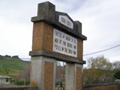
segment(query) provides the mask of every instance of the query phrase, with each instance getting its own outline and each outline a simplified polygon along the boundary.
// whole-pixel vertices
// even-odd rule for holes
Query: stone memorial
[[[66,84],[65,90],[82,90],[82,73],[83,64],[85,64],[85,62],[83,59],[83,40],[87,40],[86,36],[82,35],[82,24],[78,21],[73,21],[71,17],[66,13],[56,11],[55,9],[55,5],[49,2],[44,2],[39,4],[38,5],[38,12],[36,17],[32,17],[31,21],[33,22],[33,36],[32,51],[30,51],[31,61],[31,84],[32,86],[36,86],[40,89],[38,90],[55,90],[55,86],[56,66],[56,61],[62,61],[66,62],[66,69],[65,86]]]

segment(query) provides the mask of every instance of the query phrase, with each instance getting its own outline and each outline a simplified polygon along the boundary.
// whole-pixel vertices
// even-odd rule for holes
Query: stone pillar
[[[38,90],[55,90],[55,79],[56,69],[55,71],[56,67],[56,61],[54,59],[46,57],[40,56],[36,57],[32,57],[31,60],[32,58],[31,63],[31,85],[33,86],[37,86],[38,88]]]
[[[82,69],[83,66],[79,64],[76,64],[76,90],[83,90],[83,67]]]
[[[83,79],[82,72],[82,65],[78,64],[70,63],[66,63],[66,75],[65,79],[66,83],[65,81],[66,85],[66,89],[64,90],[83,90],[82,87],[82,77]]]
[[[70,63],[66,63],[66,74],[65,79],[66,89],[64,90],[75,90],[76,86],[75,81],[76,76],[75,78],[76,74],[75,67],[75,64]]]

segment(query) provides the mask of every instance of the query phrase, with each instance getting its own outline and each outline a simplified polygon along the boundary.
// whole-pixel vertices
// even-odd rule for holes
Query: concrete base
[[[56,74],[55,76],[56,72],[56,60],[51,58],[40,56],[36,57],[32,57],[31,60],[31,86],[37,86],[38,88],[38,90],[55,90],[55,78]]]
[[[83,90],[82,87],[82,77],[83,79],[82,72],[82,65],[78,64],[66,63],[66,75],[65,80],[66,78],[65,82],[66,80],[65,84],[66,82],[66,89],[64,90]]]

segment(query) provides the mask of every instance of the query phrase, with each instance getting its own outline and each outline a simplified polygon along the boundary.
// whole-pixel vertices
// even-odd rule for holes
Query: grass
[[[1,60],[0,61],[0,68],[8,69],[17,70],[23,70],[25,68],[23,67],[29,64],[29,62],[22,61],[22,60],[18,58],[6,57]]]
[[[24,67],[30,64],[30,62],[22,61],[21,59],[13,57],[9,57],[3,56],[0,55],[0,75],[3,75],[14,76],[18,75],[20,71],[24,69]]]

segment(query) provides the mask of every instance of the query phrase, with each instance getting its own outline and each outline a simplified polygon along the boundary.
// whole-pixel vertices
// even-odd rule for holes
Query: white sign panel
[[[54,29],[53,40],[53,51],[64,54],[72,56],[77,57],[77,39],[71,36],[56,29]]]
[[[73,23],[72,22],[67,16],[59,15],[59,22],[64,25],[72,29],[73,29]]]

